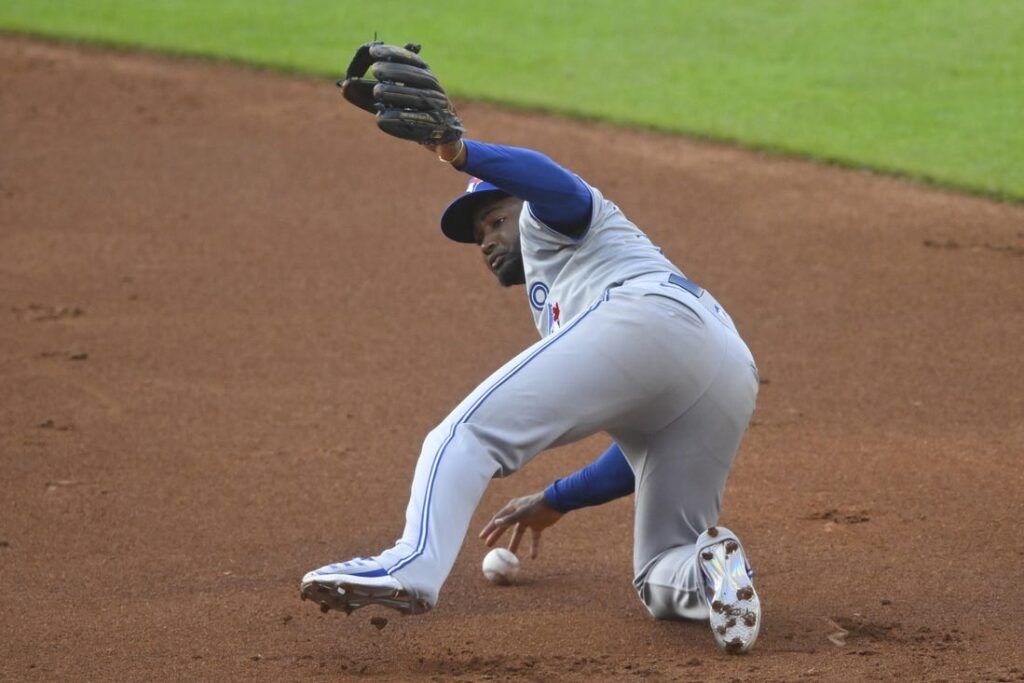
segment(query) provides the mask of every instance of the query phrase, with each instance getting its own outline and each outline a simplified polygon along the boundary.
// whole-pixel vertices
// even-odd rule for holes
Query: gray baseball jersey
[[[535,217],[528,202],[520,215],[520,234],[527,290],[535,323],[542,337],[560,329],[563,324],[583,311],[610,287],[643,274],[660,272],[680,274],[677,269],[636,225],[627,219],[617,206],[604,198],[598,190],[588,185],[592,196],[591,222],[585,233],[576,239],[550,228]]]
[[[519,223],[529,303],[542,338],[488,377],[426,437],[417,463],[402,538],[375,559],[406,588],[433,605],[461,547],[472,516],[490,479],[516,471],[542,451],[604,430],[620,445],[635,474],[634,566],[636,590],[653,615],[664,618],[700,618],[708,614],[695,555],[708,540],[701,534],[717,522],[725,482],[755,403],[758,385],[753,359],[728,315],[710,294],[687,280],[616,206],[591,187],[593,207],[589,226],[578,240],[546,228],[525,205]]]

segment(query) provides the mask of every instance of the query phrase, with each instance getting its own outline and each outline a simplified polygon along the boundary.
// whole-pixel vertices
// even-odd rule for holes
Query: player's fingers
[[[478,537],[483,538],[491,534],[496,527],[506,526],[509,524],[502,519],[502,517],[510,513],[515,511],[515,508],[510,502],[496,512],[481,531]]]
[[[517,524],[514,529],[508,548],[513,554],[517,554],[522,537],[525,531],[525,527],[521,524]]]
[[[542,536],[541,530],[531,529],[531,550],[530,555],[531,559],[535,559],[539,556],[541,541],[541,534]]]
[[[500,526],[506,527],[518,523],[521,516],[516,514],[517,513],[513,513],[506,516],[497,518],[494,521],[495,525]]]
[[[531,510],[527,507],[517,507],[511,504],[494,518],[494,523],[504,526],[509,526],[513,524],[518,524]]]
[[[493,529],[485,539],[485,545],[492,547],[504,534],[508,527],[498,526]]]
[[[500,525],[506,525],[510,523],[507,518],[515,514],[518,510],[518,509],[514,501],[508,503],[495,513],[492,519],[493,522]]]

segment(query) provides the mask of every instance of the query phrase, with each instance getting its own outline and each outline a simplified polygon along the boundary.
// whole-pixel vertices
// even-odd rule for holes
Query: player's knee
[[[441,450],[464,453],[475,459],[486,459],[496,467],[499,476],[505,477],[518,470],[533,452],[509,439],[509,435],[504,431],[489,424],[467,420],[454,420],[446,419],[429,432],[424,442],[422,453],[434,454]]]
[[[446,421],[440,423],[428,432],[424,440],[424,447],[425,447],[442,442],[451,430],[451,426]]]
[[[675,611],[671,607],[670,602],[665,600],[663,595],[656,591],[652,591],[646,585],[638,589],[638,596],[651,616],[656,619],[667,620],[671,620],[679,618]]]
[[[703,620],[709,618],[709,609],[705,599],[697,592],[670,586],[654,585],[642,581],[637,587],[638,595],[652,617],[662,620]]]
[[[501,476],[507,476],[520,468],[526,455],[525,451],[513,436],[500,427],[482,422],[467,420],[454,425],[451,441],[469,449],[479,457],[486,458],[499,468]]]
[[[674,620],[679,618],[677,614],[664,603],[656,600],[652,600],[648,597],[641,596],[641,600],[652,617],[661,620]]]

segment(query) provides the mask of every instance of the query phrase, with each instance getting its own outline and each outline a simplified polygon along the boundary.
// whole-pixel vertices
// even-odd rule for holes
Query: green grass
[[[455,95],[697,135],[911,176],[994,196],[1024,200],[1024,4],[1019,0],[643,0],[378,0],[359,3],[345,0],[0,0],[0,29],[223,58],[324,75],[339,75],[355,47],[378,31],[388,42],[422,41],[424,56]]]

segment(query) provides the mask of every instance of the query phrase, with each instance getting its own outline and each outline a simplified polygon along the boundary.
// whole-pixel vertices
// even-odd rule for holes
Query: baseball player
[[[323,566],[302,577],[301,596],[319,603],[323,611],[381,604],[412,615],[432,608],[458,554],[472,516],[491,478],[515,472],[543,450],[605,431],[615,441],[594,463],[531,496],[511,501],[480,532],[490,546],[511,527],[513,551],[530,528],[536,554],[541,531],[569,511],[635,493],[634,572],[637,594],[655,618],[708,620],[717,643],[729,653],[745,652],[753,645],[761,625],[760,603],[744,548],[734,532],[716,525],[725,483],[755,404],[758,384],[755,362],[728,314],[709,292],[692,282],[601,192],[538,152],[465,139],[463,127],[447,96],[413,44],[401,48],[373,42],[359,48],[340,87],[347,100],[376,114],[378,127],[390,134],[420,143],[470,178],[466,192],[450,203],[440,222],[444,235],[457,242],[475,245],[501,286],[525,285],[527,302],[542,338],[488,377],[426,436],[415,471],[403,535],[393,546],[374,555]],[[362,78],[370,67],[377,80]]]

